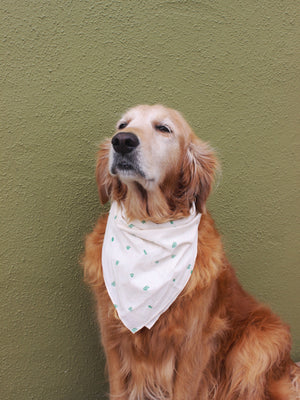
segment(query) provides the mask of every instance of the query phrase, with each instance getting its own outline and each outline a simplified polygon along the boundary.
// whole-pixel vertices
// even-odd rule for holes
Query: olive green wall
[[[270,304],[291,326],[294,342],[293,357],[300,360],[299,273],[297,246],[299,242],[299,128],[299,64],[299,22],[295,18],[300,9],[298,1],[177,0],[73,1],[9,1],[1,0],[1,76],[1,250],[1,359],[1,399],[94,400],[104,398],[106,389],[97,331],[90,293],[83,283],[78,260],[83,249],[83,241],[101,211],[98,201],[94,179],[95,155],[98,143],[112,132],[116,120],[125,109],[139,103],[162,103],[181,110],[199,135],[218,150],[223,172],[209,205],[224,239],[228,254],[244,286],[260,299]]]

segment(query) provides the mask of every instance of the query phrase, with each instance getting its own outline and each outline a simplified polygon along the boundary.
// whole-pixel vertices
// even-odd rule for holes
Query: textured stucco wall
[[[4,1],[0,3],[1,111],[0,129],[1,137],[1,215],[1,335],[1,399],[94,400],[104,398],[103,358],[100,353],[90,294],[83,284],[78,259],[83,247],[83,237],[91,228],[100,212],[94,179],[94,159],[97,143],[110,134],[117,118],[127,107],[143,102],[150,103],[159,102],[181,110],[199,135],[217,148],[224,171],[210,201],[210,208],[222,233],[229,256],[246,288],[267,303],[291,325],[294,340],[293,357],[300,360],[299,289],[300,284],[299,259],[299,64],[299,22],[296,17],[300,10],[298,1],[181,0],[61,1]]]

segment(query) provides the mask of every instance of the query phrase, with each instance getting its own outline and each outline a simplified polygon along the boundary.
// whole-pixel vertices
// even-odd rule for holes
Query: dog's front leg
[[[127,400],[126,391],[124,380],[121,374],[121,366],[119,354],[117,349],[106,349],[106,354],[108,373],[109,377],[110,395],[110,400]]]
[[[183,349],[179,360],[177,360],[176,374],[175,379],[174,392],[172,400],[199,400],[199,394],[201,394],[201,400],[207,400],[208,393],[207,388],[203,380],[203,372],[208,362],[210,355],[210,351],[207,349],[191,348],[189,345],[188,348]],[[203,386],[200,392],[200,385]]]
[[[106,368],[108,375],[109,380],[110,398],[112,400],[118,399],[119,400],[127,400],[128,398],[126,390],[125,379],[122,373],[122,368],[120,352],[119,344],[113,331],[109,327],[109,320],[103,317],[103,315],[108,315],[109,313],[106,308],[99,313],[99,320],[101,328],[102,336],[102,343],[106,358]]]

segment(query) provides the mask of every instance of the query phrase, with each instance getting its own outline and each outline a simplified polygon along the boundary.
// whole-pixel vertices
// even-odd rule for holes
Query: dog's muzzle
[[[114,175],[118,175],[120,174],[124,177],[132,176],[136,176],[145,177],[144,173],[140,167],[138,160],[138,155],[136,151],[140,144],[139,138],[133,133],[129,132],[119,132],[112,138],[111,142],[113,150],[114,150],[112,166],[111,167],[111,173]]]

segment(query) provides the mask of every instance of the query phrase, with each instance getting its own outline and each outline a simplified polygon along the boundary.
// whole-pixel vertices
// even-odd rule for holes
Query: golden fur
[[[110,387],[110,399],[131,400],[290,400],[299,398],[297,387],[299,370],[290,359],[291,340],[288,327],[267,307],[259,303],[243,290],[225,256],[221,240],[213,221],[205,206],[218,164],[212,149],[196,137],[187,123],[177,111],[157,106],[139,106],[126,113],[118,125],[117,132],[131,132],[139,138],[133,171],[123,171],[113,166],[115,154],[110,140],[105,141],[99,152],[96,173],[100,199],[102,203],[112,200],[124,203],[128,218],[150,220],[158,223],[187,216],[193,202],[202,214],[198,238],[198,253],[193,273],[187,285],[181,294],[150,330],[145,328],[133,335],[119,320],[105,287],[102,274],[101,255],[107,215],[100,218],[92,233],[87,236],[84,260],[85,279],[91,286],[95,295],[103,345],[106,355]]]

